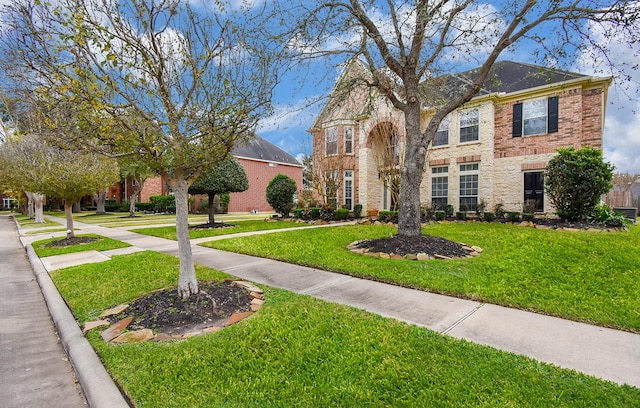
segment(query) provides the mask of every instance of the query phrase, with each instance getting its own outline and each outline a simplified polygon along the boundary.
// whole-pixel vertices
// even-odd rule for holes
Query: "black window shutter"
[[[513,137],[518,137],[522,136],[522,103],[518,103],[513,105],[513,122],[512,133]]]
[[[558,97],[556,96],[548,99],[548,133],[558,132],[558,111],[559,113],[558,104]]]

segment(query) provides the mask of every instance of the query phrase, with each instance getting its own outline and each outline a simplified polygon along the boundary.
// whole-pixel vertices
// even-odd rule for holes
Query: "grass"
[[[401,406],[446,407],[506,406],[529,407],[637,406],[640,400],[640,389],[617,385],[529,359],[437,334],[431,331],[355,309],[276,289],[265,288],[266,304],[255,315],[217,333],[172,342],[117,345],[104,343],[96,330],[88,334],[89,340],[99,353],[109,371],[137,407],[252,407]],[[105,263],[73,267],[53,272],[53,279],[79,321],[93,319],[103,309],[132,299],[152,290],[174,285],[177,281],[178,260],[170,256],[149,252],[114,257]],[[227,275],[208,268],[197,268],[199,280],[222,279]]]
[[[51,238],[34,242],[32,245],[36,253],[40,257],[44,257],[79,252],[92,250],[101,251],[129,247],[131,244],[94,234],[86,234],[82,235],[77,235],[77,237],[95,237],[99,238],[99,241],[92,242],[78,245],[74,245],[62,247],[43,247],[50,242],[62,239],[63,238]]]
[[[56,222],[45,219],[45,223],[36,223],[34,219],[30,219],[27,215],[15,214],[14,217],[19,223],[21,228],[36,228],[47,227],[51,226],[60,227],[60,224]]]
[[[640,227],[634,225],[629,232],[614,233],[576,232],[535,229],[511,225],[478,223],[461,223],[457,224],[433,224],[424,228],[423,232],[455,241],[482,247],[485,251],[479,257],[445,261],[435,260],[424,262],[371,258],[350,252],[344,247],[355,240],[377,238],[395,234],[398,230],[387,226],[349,226],[278,233],[278,238],[258,236],[222,240],[203,244],[205,246],[271,258],[436,292],[553,315],[575,320],[632,331],[640,332],[640,261],[637,250],[640,246]]]
[[[310,224],[288,221],[275,221],[251,220],[245,221],[236,221],[232,222],[233,227],[229,228],[197,229],[189,229],[189,235],[191,239],[216,236],[246,232],[270,230],[306,226]],[[131,230],[134,232],[158,237],[168,239],[176,240],[176,229],[174,225],[169,227],[143,228]]]

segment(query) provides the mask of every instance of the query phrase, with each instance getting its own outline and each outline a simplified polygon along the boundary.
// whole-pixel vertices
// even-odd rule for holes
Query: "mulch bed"
[[[424,253],[433,256],[437,254],[453,258],[456,257],[466,257],[468,253],[462,245],[446,239],[438,237],[425,235],[413,237],[407,237],[396,235],[396,236],[364,241],[357,244],[357,248],[368,248],[370,252],[380,252],[401,255]]]
[[[95,237],[72,237],[70,238],[66,238],[52,241],[42,246],[42,247],[46,248],[59,247],[63,247],[81,244],[96,242],[101,240],[101,238]]]
[[[177,288],[168,289],[154,292],[134,301],[118,319],[131,316],[135,318],[129,329],[140,329],[145,328],[171,335],[182,334],[207,327],[222,326],[233,313],[251,310],[251,301],[248,291],[241,287],[233,285],[231,280],[221,282],[205,283],[199,284],[199,294],[191,295],[186,301],[179,297]]]

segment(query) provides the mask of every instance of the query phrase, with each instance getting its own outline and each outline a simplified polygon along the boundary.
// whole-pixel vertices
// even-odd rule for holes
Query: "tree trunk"
[[[25,192],[25,194],[27,198],[27,215],[29,219],[35,218],[34,217],[34,201],[33,197],[34,193],[29,192]]]
[[[94,199],[96,203],[96,215],[102,215],[106,214],[105,205],[107,193],[107,190],[104,190],[98,193],[94,193]]]
[[[45,223],[44,215],[43,214],[43,202],[44,196],[43,194],[33,193],[33,200],[35,216],[35,222],[38,223]]]
[[[215,194],[209,193],[208,194],[208,216],[209,220],[208,221],[210,225],[213,225],[215,221],[215,205],[216,207],[215,200]]]
[[[142,181],[138,181],[134,179],[132,185],[134,186],[134,190],[129,199],[130,204],[129,209],[130,216],[133,217],[135,216],[135,203],[137,202],[138,196],[138,195],[141,191],[143,187],[144,182]]]
[[[74,228],[73,223],[73,211],[74,203],[72,203],[68,200],[65,200],[65,206],[64,204],[66,218],[67,228],[67,238],[74,238],[75,236]]]
[[[420,205],[420,187],[423,175],[424,166],[426,159],[426,148],[422,146],[422,134],[420,128],[420,110],[419,103],[412,103],[407,105],[405,112],[405,123],[406,141],[403,167],[401,171],[400,190],[400,196],[398,209],[399,213],[398,233],[400,236],[413,237],[421,235]]]
[[[194,266],[188,228],[188,189],[189,185],[182,174],[176,172],[173,179],[170,180],[170,184],[175,196],[176,214],[176,231],[178,243],[178,249],[180,264],[180,269],[178,287],[178,293],[181,298],[185,299],[199,291]]]

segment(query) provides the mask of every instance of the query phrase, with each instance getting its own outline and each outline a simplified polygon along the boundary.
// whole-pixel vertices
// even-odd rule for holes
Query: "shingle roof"
[[[483,95],[500,92],[510,93],[541,86],[586,77],[586,75],[529,64],[510,61],[499,61],[493,65],[478,95]],[[450,98],[471,84],[478,74],[479,68],[453,74],[445,75],[423,83],[425,93],[430,93],[434,96],[433,92],[445,98]]]
[[[300,165],[300,164],[293,156],[264,139],[256,135],[248,143],[234,148],[233,153],[234,156],[280,163]]]

